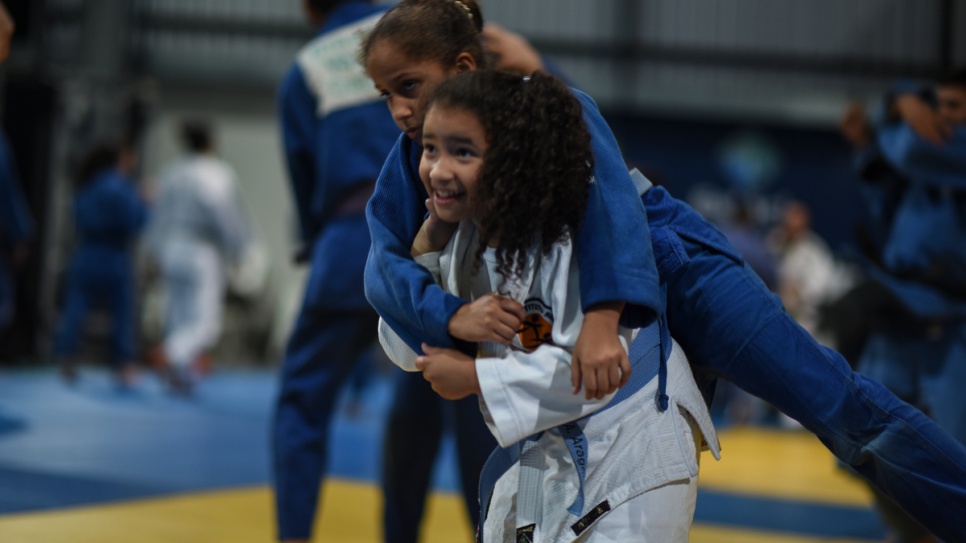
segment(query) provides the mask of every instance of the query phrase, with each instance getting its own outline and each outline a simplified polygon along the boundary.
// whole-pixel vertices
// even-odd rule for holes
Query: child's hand
[[[587,311],[574,351],[572,362],[572,385],[574,394],[579,393],[582,383],[587,399],[601,399],[625,384],[629,378],[631,369],[627,353],[618,336],[618,323],[623,304],[600,304]]]
[[[415,238],[411,250],[411,255],[415,257],[420,255],[443,250],[457,228],[459,223],[451,223],[441,220],[436,213],[435,207],[430,197],[425,202],[429,215],[422,225]]]
[[[493,342],[505,345],[509,345],[517,333],[525,315],[522,304],[514,300],[495,293],[490,293],[460,307],[450,319],[447,329],[452,336],[469,342]]]
[[[422,347],[424,354],[416,359],[416,368],[423,373],[423,377],[432,384],[432,389],[445,399],[454,400],[461,399],[475,393],[481,393],[475,367],[475,359],[459,351],[452,349],[431,347],[423,342]]]
[[[525,38],[518,34],[509,31],[495,24],[487,23],[484,28],[482,33],[484,49],[495,58],[496,69],[516,72],[526,75],[531,75],[535,71],[544,69],[544,65],[540,55]]]
[[[897,113],[909,126],[915,133],[925,140],[937,145],[942,145],[952,137],[953,129],[928,103],[914,95],[902,95],[895,99],[894,106]]]

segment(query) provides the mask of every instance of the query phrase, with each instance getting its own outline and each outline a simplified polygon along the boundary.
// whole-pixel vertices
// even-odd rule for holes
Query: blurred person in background
[[[148,207],[130,176],[135,168],[136,158],[132,150],[109,144],[98,144],[83,158],[75,176],[75,199],[74,204],[75,248],[66,277],[65,299],[55,335],[54,354],[69,385],[77,379],[77,356],[87,317],[92,307],[101,305],[110,315],[110,330],[112,349],[111,362],[121,386],[131,386],[135,378],[136,341],[135,288],[133,253],[135,243],[147,219]]]
[[[770,235],[768,241],[777,259],[777,291],[788,313],[813,336],[820,339],[817,322],[819,307],[829,298],[834,271],[834,260],[826,242],[811,229],[811,213],[807,205],[799,201],[792,201],[785,205],[781,222]]]
[[[220,337],[228,266],[240,262],[251,242],[250,228],[237,191],[237,177],[232,167],[217,156],[212,128],[203,121],[187,120],[180,127],[180,137],[185,155],[166,167],[159,177],[156,200],[146,235],[146,246],[159,269],[164,296],[165,328],[159,364],[173,393],[190,396],[196,381],[205,370],[203,361]]]
[[[753,212],[752,200],[749,196],[737,195],[734,199],[734,206],[729,220],[718,226],[720,230],[764,283],[769,290],[776,292],[778,288],[778,263],[775,255],[769,245],[762,225]],[[730,382],[724,380],[717,383],[712,404],[712,413],[723,418],[724,423],[738,425],[763,423],[771,411],[767,403]]]
[[[913,81],[899,81],[887,94],[879,110],[870,117],[859,105],[851,105],[842,117],[842,132],[855,149],[855,163],[870,212],[860,231],[860,242],[866,257],[867,279],[849,293],[850,314],[863,316],[866,326],[860,331],[864,347],[856,364],[862,372],[882,382],[903,399],[919,407],[958,440],[966,444],[966,405],[961,396],[966,383],[966,243],[966,113],[966,70],[959,69],[930,86]],[[926,543],[938,540],[890,501],[876,491],[876,503],[895,543]]]
[[[329,429],[341,388],[352,372],[370,354],[377,332],[378,317],[365,299],[362,278],[370,241],[364,210],[386,156],[399,134],[382,100],[355,60],[360,32],[372,26],[386,8],[363,0],[303,0],[303,9],[310,24],[319,31],[317,37],[302,48],[280,86],[278,102],[284,153],[297,212],[300,240],[303,245],[295,259],[310,266],[301,308],[284,352],[271,434],[277,538],[290,543],[310,540],[328,457]]]
[[[18,270],[25,264],[29,251],[29,243],[33,235],[33,220],[22,193],[19,178],[5,135],[0,132],[0,336],[11,323],[15,315],[16,296],[15,292],[15,277]]]
[[[18,270],[24,266],[29,254],[29,244],[33,236],[34,225],[32,216],[24,198],[15,163],[5,134],[0,131],[0,339],[15,317],[16,296],[15,279]],[[9,53],[9,47],[15,28],[14,23],[2,2],[0,2],[0,62],[5,61]]]

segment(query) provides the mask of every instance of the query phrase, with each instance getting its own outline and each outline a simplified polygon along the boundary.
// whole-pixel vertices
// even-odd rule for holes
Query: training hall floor
[[[219,371],[206,378],[192,401],[168,396],[153,376],[144,375],[134,391],[116,390],[107,372],[85,367],[79,384],[68,389],[51,368],[39,370],[0,369],[0,543],[265,543],[274,541],[267,439],[276,376],[269,370]],[[723,460],[717,463],[706,453],[702,458],[701,484],[691,541],[697,543],[753,543],[870,542],[884,539],[864,486],[842,471],[814,437],[801,431],[735,428],[720,430]],[[378,543],[380,496],[377,484],[382,426],[390,392],[388,379],[380,373],[357,404],[344,397],[332,433],[331,477],[325,485],[315,540],[340,543]],[[439,459],[425,529],[427,543],[471,542],[471,532],[456,493],[452,444],[447,442]]]

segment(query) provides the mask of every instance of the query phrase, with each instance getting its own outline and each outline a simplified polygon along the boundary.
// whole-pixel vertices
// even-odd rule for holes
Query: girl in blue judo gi
[[[21,190],[20,181],[5,134],[0,133],[0,337],[5,332],[15,317],[16,295],[14,278],[19,267],[23,265],[27,255],[28,244],[34,234],[34,223],[25,199]]]
[[[134,377],[134,363],[136,355],[136,325],[138,321],[135,311],[134,245],[147,217],[148,209],[129,176],[133,168],[133,155],[110,145],[100,145],[91,150],[78,170],[74,207],[75,233],[77,242],[67,275],[65,298],[55,337],[54,353],[68,382],[76,380],[76,357],[87,314],[93,305],[101,305],[110,313],[112,349],[111,361],[121,385],[129,385]]]
[[[852,371],[848,363],[836,352],[817,343],[785,313],[780,302],[751,271],[721,233],[694,211],[659,187],[634,186],[613,136],[590,97],[574,91],[584,110],[594,156],[594,174],[583,224],[577,236],[582,308],[586,316],[574,353],[574,365],[587,396],[605,395],[630,374],[626,353],[617,338],[618,318],[628,327],[644,327],[664,312],[672,336],[682,345],[699,380],[721,377],[766,400],[816,434],[830,450],[936,534],[950,541],[965,541],[966,522],[966,449],[917,409],[905,403],[880,384]],[[364,40],[361,59],[406,137],[399,140],[389,155],[366,211],[373,241],[366,267],[366,296],[384,320],[417,353],[422,343],[472,352],[477,341],[494,341],[508,346],[521,322],[519,304],[501,297],[484,297],[470,303],[441,289],[427,270],[415,262],[409,252],[424,215],[426,194],[418,175],[423,111],[420,100],[453,74],[486,67],[481,42],[482,14],[473,0],[404,0],[389,10]],[[444,9],[463,17],[440,17]]]
[[[468,71],[443,82],[429,101],[422,137],[423,152],[419,170],[431,215],[414,239],[412,252],[448,292],[471,298],[491,296],[494,291],[523,305],[525,323],[509,345],[482,343],[474,357],[454,349],[423,346],[426,356],[419,357],[384,325],[380,333],[391,359],[410,371],[419,370],[441,396],[456,400],[476,393],[489,427],[503,448],[495,453],[481,481],[484,541],[626,541],[687,542],[697,494],[698,448],[706,441],[717,456],[717,443],[707,409],[680,346],[674,345],[660,319],[639,333],[647,351],[633,355],[632,378],[619,392],[589,399],[572,393],[572,351],[582,324],[578,270],[571,235],[579,227],[591,179],[593,159],[579,101],[561,81],[541,71],[528,78],[497,71]],[[634,332],[622,327],[619,336],[625,350]]]

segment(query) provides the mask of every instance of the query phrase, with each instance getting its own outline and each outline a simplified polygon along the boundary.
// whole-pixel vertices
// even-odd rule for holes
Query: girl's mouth
[[[436,204],[444,205],[452,203],[456,201],[458,197],[462,195],[462,192],[452,191],[434,191],[434,200]]]

